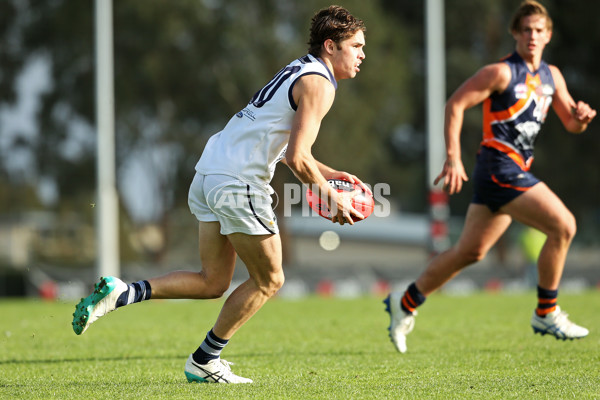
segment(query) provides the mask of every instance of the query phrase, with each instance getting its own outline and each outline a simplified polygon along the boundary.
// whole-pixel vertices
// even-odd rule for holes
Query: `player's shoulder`
[[[300,58],[295,61],[297,65],[301,66],[301,69],[298,74],[296,85],[301,84],[302,86],[306,86],[310,88],[323,88],[328,91],[333,87],[334,90],[336,86],[335,80],[326,65],[319,59],[309,54]]]
[[[292,97],[295,104],[299,104],[301,98],[311,98],[320,100],[330,104],[335,96],[335,92],[337,88],[337,84],[333,76],[324,62],[309,54],[294,61],[295,65],[298,65],[300,69],[297,73],[293,80]]]
[[[327,80],[337,88],[337,83],[330,69],[323,60],[310,54],[304,55],[306,56],[301,57],[294,62],[301,67],[299,74],[301,76],[314,74],[322,77]]]
[[[334,96],[335,94],[335,88],[327,78],[319,74],[304,74],[298,78],[295,84],[294,90],[295,94],[300,95],[310,95],[323,96],[321,95]]]
[[[512,77],[511,67],[504,62],[500,61],[500,62],[491,63],[484,66],[477,72],[478,78],[488,83],[489,87],[497,91],[502,92],[509,84]]]
[[[482,67],[480,71],[483,71],[484,74],[491,76],[510,77],[511,71],[510,66],[506,63],[502,61],[492,63],[488,64]]]
[[[553,76],[558,75],[562,76],[562,73],[558,67],[552,64],[546,64],[548,68],[552,74]]]
[[[566,85],[564,77],[562,73],[558,67],[554,65],[548,64],[547,65],[549,70],[552,78],[552,80],[556,86],[562,86]]]
[[[298,67],[302,71],[316,71],[323,72],[327,68],[323,64],[318,58],[311,55],[311,54],[307,54],[294,60],[289,64]]]

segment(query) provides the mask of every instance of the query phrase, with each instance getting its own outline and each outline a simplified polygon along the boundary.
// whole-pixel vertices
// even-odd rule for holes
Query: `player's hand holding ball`
[[[338,194],[335,204],[330,208],[327,202],[309,188],[306,193],[307,200],[311,208],[316,211],[320,216],[342,225],[347,222],[351,224],[366,218],[373,212],[374,206],[374,201],[373,196],[368,187],[357,178],[350,176],[356,182],[352,182],[345,176],[342,177],[329,179],[328,182],[331,186]]]
[[[347,222],[352,225],[354,222],[359,221],[365,218],[364,215],[354,208],[352,202],[354,197],[358,195],[361,191],[358,189],[355,190],[338,192],[336,198],[332,200],[332,205],[330,208],[331,221],[343,225]]]

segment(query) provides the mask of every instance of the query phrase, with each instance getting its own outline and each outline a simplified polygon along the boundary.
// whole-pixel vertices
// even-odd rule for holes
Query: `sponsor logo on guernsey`
[[[544,84],[539,86],[536,88],[536,94],[541,97],[541,96],[548,97],[552,96],[554,94],[554,90],[552,86],[548,84]]]
[[[515,138],[515,143],[521,146],[525,150],[529,150],[533,149],[533,145],[535,141],[535,139],[541,128],[541,124],[537,122],[531,121],[528,121],[517,124],[514,128],[520,133],[516,139]]]
[[[523,83],[518,83],[520,84],[515,85],[514,91],[515,93],[515,97],[518,99],[523,99],[527,98],[528,90],[527,85]]]
[[[254,121],[256,119],[256,115],[250,109],[246,108],[243,109],[243,110],[235,114],[236,117],[241,118],[244,116],[248,117],[251,121]]]

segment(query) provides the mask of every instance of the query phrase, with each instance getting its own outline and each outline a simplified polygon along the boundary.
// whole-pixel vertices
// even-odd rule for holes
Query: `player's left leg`
[[[219,356],[237,330],[272,296],[277,292],[283,283],[282,255],[281,244],[269,194],[260,188],[253,188],[246,183],[228,176],[210,176],[205,177],[204,192],[214,194],[204,198],[221,225],[220,232],[234,255],[237,254],[244,263],[251,277],[234,290],[225,302],[214,326],[207,334],[205,339],[188,360],[185,371],[189,381],[200,381],[237,383],[248,383],[252,380],[234,375]],[[232,277],[233,268],[225,270],[213,269],[212,279],[218,280],[223,276],[227,277],[227,286]],[[223,259],[213,251],[203,252],[201,242],[201,257],[204,266],[207,261]],[[238,200],[234,202],[220,202],[224,195]]]
[[[240,233],[234,233],[227,236],[229,240],[248,269],[250,278],[235,289],[225,302],[215,324],[200,347],[191,355],[186,364],[185,371],[188,380],[193,381],[225,383],[249,383],[253,380],[234,375],[228,367],[228,363],[220,359],[220,353],[238,329],[254,315],[264,304],[271,297],[281,288],[284,280],[282,265],[281,244],[279,234],[261,235],[251,235]]]
[[[576,225],[575,218],[558,197],[545,183],[541,182],[506,205],[501,208],[515,219],[546,234],[547,239],[541,251],[538,262],[539,285],[550,290],[556,290],[559,286],[568,250],[576,231]]]
[[[588,330],[571,322],[557,304],[558,290],[568,250],[576,231],[576,225],[575,218],[559,198],[544,183],[540,182],[523,194],[504,206],[502,210],[510,214],[513,218],[546,234],[547,238],[538,260],[538,305],[532,316],[531,322],[534,332],[544,334],[548,333],[553,335],[558,339],[568,339],[581,338],[587,336]]]
[[[213,330],[221,338],[228,339],[249,319],[262,307],[267,300],[277,293],[284,283],[284,275],[282,265],[282,257],[281,242],[279,234],[265,235],[248,235],[240,233],[229,234],[228,237],[240,258],[244,263],[250,275],[249,279],[236,288],[226,301],[223,307]]]

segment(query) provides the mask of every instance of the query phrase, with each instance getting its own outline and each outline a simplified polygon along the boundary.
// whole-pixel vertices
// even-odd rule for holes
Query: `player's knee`
[[[548,239],[549,240],[556,245],[567,244],[571,242],[575,235],[577,230],[576,221],[574,217],[570,212],[558,220],[547,233]]]
[[[563,218],[562,222],[558,230],[558,236],[560,240],[566,242],[570,243],[576,234],[577,228],[575,217],[570,213],[564,218]]]
[[[569,217],[567,222],[566,231],[566,237],[567,237],[569,241],[571,241],[575,235],[577,230],[577,226],[575,218],[572,214],[569,214]]]
[[[217,279],[207,279],[203,289],[198,291],[197,298],[206,299],[216,299],[222,297],[229,288],[231,282],[227,280]]]
[[[268,279],[265,280],[259,284],[259,288],[263,294],[267,297],[272,297],[280,290],[283,285],[285,280],[283,272],[278,273],[274,273],[270,274]]]
[[[208,296],[207,297],[211,299],[216,299],[222,297],[229,288],[229,282],[225,283],[223,283],[213,286],[209,288]]]
[[[285,279],[283,273],[281,273],[271,279],[270,285],[268,287],[266,294],[270,297],[274,296],[282,287],[284,283]]]
[[[458,250],[462,260],[463,264],[468,265],[478,262],[484,259],[488,252],[480,248],[469,248],[465,249]]]

